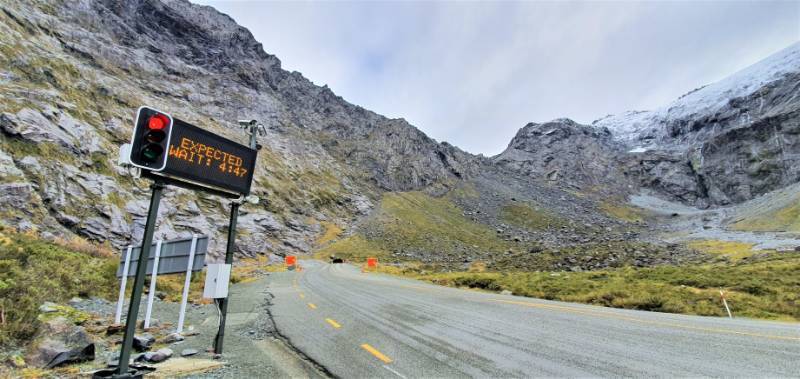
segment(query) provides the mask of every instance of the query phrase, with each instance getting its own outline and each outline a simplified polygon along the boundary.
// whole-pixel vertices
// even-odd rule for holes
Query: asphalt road
[[[455,289],[374,273],[361,273],[360,269],[349,265],[331,265],[316,261],[302,261],[302,272],[279,273],[271,276],[270,291],[275,297],[271,309],[277,328],[296,347],[336,376],[347,378],[496,377],[566,376],[571,377],[646,376],[783,377],[800,375],[800,324],[691,316],[614,309]]]

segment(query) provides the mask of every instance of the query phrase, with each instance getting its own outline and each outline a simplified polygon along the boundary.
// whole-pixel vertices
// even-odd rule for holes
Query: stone
[[[66,364],[86,362],[87,361],[91,361],[95,359],[95,344],[91,343],[82,348],[77,348],[59,352],[45,367],[49,369],[61,366]]]
[[[534,254],[540,253],[544,251],[544,250],[542,247],[538,246],[534,246],[529,249],[529,253]]]
[[[507,290],[503,290],[499,293],[502,295],[513,295],[512,291]]]
[[[178,333],[171,333],[166,336],[163,341],[164,343],[169,344],[182,341],[186,338],[184,336]]]
[[[166,348],[162,348],[155,352],[146,352],[140,355],[133,360],[136,361],[140,361],[152,363],[159,363],[164,361],[168,359],[173,355],[173,350]]]
[[[65,364],[85,361],[94,359],[95,348],[94,342],[84,328],[76,325],[63,316],[57,316],[43,322],[42,326],[34,338],[28,350],[28,354],[25,360],[34,367],[49,368],[55,367]]]
[[[195,349],[185,349],[181,351],[181,356],[184,357],[191,356],[195,355],[199,353],[199,351]]]
[[[167,357],[168,358],[173,356],[174,354],[173,350],[169,348],[162,348],[158,350],[157,353],[161,354]]]
[[[123,332],[125,327],[123,324],[110,324],[106,329],[106,335],[111,335]]]
[[[142,335],[135,335],[133,341],[133,347],[135,351],[142,352],[148,350],[155,342],[155,338],[149,334]]]
[[[83,303],[83,299],[78,297],[74,297],[68,301],[68,305],[75,307]]]
[[[45,302],[39,307],[39,311],[43,313],[54,313],[59,311],[58,305],[54,303],[50,302]]]

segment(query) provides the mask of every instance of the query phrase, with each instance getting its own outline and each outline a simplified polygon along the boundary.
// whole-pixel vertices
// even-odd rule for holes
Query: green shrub
[[[734,316],[799,321],[800,314],[800,254],[791,252],[772,253],[764,258],[743,260],[735,264],[721,263],[679,266],[661,266],[646,268],[625,267],[611,270],[584,272],[467,272],[423,273],[412,270],[394,270],[398,273],[448,286],[473,288],[493,291],[510,290],[516,295],[631,309],[712,316],[726,316],[718,290],[723,289]]]
[[[0,311],[4,316],[4,323],[0,329],[0,346],[15,344],[30,339],[39,327],[39,306],[46,301],[63,302],[74,296],[87,297],[94,296],[112,298],[117,288],[115,273],[118,259],[110,256],[94,256],[88,253],[70,250],[54,243],[41,240],[34,236],[13,233],[0,229]]]

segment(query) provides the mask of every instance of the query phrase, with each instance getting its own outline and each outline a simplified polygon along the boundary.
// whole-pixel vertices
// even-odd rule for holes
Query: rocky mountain
[[[324,222],[340,223],[368,212],[382,191],[420,189],[471,175],[473,157],[450,145],[434,141],[402,119],[389,119],[344,101],[325,86],[316,86],[299,73],[282,70],[279,59],[266,53],[247,30],[214,9],[180,1],[81,1],[12,2],[0,4],[0,89],[0,120],[4,221],[25,229],[37,228],[46,234],[76,234],[120,247],[141,235],[146,199],[146,182],[134,179],[115,164],[118,145],[128,140],[136,107],[145,103],[168,111],[181,118],[240,141],[246,140],[232,123],[239,118],[261,119],[268,127],[268,135],[263,138],[253,192],[266,200],[259,206],[245,209],[240,222],[244,236],[239,248],[248,253],[268,251],[309,251]],[[211,234],[221,245],[226,203],[220,199],[177,189],[166,194],[158,236],[167,238],[192,232]]]
[[[796,43],[718,82],[691,91],[668,105],[652,111],[632,111],[617,115],[610,115],[595,121],[589,126],[562,119],[542,124],[529,124],[520,130],[504,152],[492,159],[498,164],[554,184],[588,192],[611,193],[626,196],[637,192],[642,188],[651,189],[664,198],[703,208],[738,204],[797,182],[800,178],[798,164],[800,143],[800,43]]]
[[[604,117],[593,122],[595,127],[609,129],[617,140],[625,145],[630,154],[628,167],[637,171],[643,185],[654,189],[668,197],[701,207],[736,204],[796,182],[800,179],[797,156],[800,140],[800,41],[773,55],[718,82],[693,90],[664,107],[651,111],[628,112],[620,115]]]
[[[558,119],[540,124],[530,123],[518,131],[506,150],[491,159],[497,164],[533,177],[537,177],[559,187],[584,192],[613,193],[624,198],[624,195],[631,192],[633,187],[619,163],[620,155],[624,153],[624,146],[613,138],[610,130],[579,124],[569,119]]]
[[[382,254],[393,259],[440,263],[451,269],[481,261],[500,268],[519,263],[528,269],[562,268],[589,269],[633,262],[638,265],[684,262],[697,257],[654,237],[647,216],[627,205],[627,197],[649,187],[664,197],[704,206],[733,203],[798,180],[793,163],[797,132],[797,44],[768,61],[781,69],[751,70],[746,92],[739,84],[713,85],[684,96],[675,104],[711,104],[703,107],[675,106],[663,110],[605,118],[587,126],[563,119],[523,127],[502,154],[491,158],[472,155],[444,142],[438,143],[404,120],[385,117],[343,100],[326,86],[317,86],[297,72],[284,71],[278,58],[267,53],[246,29],[212,8],[178,0],[49,0],[0,3],[0,222],[47,237],[81,237],[119,248],[135,243],[142,233],[150,185],[116,164],[119,145],[128,141],[136,108],[146,104],[243,143],[246,139],[234,120],[255,118],[265,123],[252,191],[263,201],[242,206],[237,243],[239,255],[309,253],[325,248],[335,253]],[[170,238],[195,233],[211,235],[211,256],[223,254],[229,201],[210,195],[170,187],[162,201],[156,238]],[[590,246],[596,258],[579,257],[577,246]]]

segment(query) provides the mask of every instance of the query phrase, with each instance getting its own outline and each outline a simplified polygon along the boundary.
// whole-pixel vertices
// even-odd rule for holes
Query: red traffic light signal
[[[135,166],[153,171],[162,171],[166,165],[173,119],[170,115],[164,113],[148,107],[140,107],[137,113],[136,122],[133,132],[131,145],[130,162]]]

